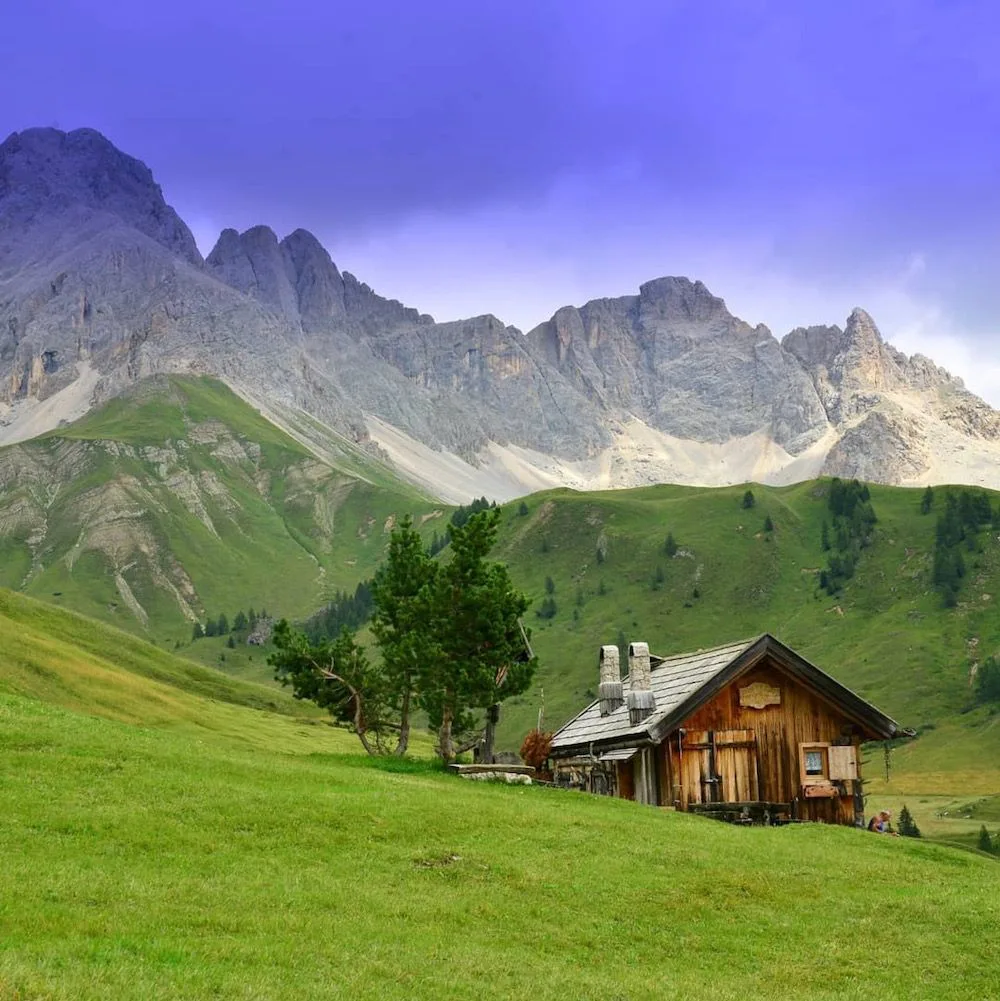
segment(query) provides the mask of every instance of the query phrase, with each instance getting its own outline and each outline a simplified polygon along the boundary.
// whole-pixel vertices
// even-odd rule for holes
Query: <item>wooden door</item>
[[[715,731],[694,731],[687,734],[682,744],[682,783],[684,787],[682,798],[687,803],[723,803],[754,802],[760,799],[757,766],[756,734],[751,730],[719,730]]]

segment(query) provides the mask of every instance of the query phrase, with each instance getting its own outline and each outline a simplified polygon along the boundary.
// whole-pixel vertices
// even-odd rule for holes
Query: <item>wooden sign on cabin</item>
[[[762,709],[770,705],[780,705],[781,701],[780,690],[776,687],[763,683],[757,682],[739,689],[739,701],[741,706],[757,709]]]

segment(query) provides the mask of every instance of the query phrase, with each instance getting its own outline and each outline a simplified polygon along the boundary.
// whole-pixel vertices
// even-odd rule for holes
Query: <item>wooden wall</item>
[[[800,770],[800,743],[817,742],[858,746],[861,732],[836,707],[767,660],[739,678],[693,714],[682,725],[686,732],[679,747],[676,731],[659,748],[663,804],[673,803],[682,811],[694,803],[712,801],[712,785],[704,785],[706,751],[684,750],[685,742],[694,749],[710,732],[728,731],[729,748],[715,751],[722,767],[716,770],[729,774],[713,797],[719,802],[735,794],[738,782],[731,777],[739,768],[738,791],[756,793],[752,798],[774,803],[795,803],[795,814],[801,819],[846,824],[855,823],[855,795],[858,783],[846,780],[840,788],[847,794],[828,798],[804,798]],[[740,705],[740,690],[756,682],[779,689],[780,704],[757,708]],[[739,744],[745,739],[756,748],[742,752]]]

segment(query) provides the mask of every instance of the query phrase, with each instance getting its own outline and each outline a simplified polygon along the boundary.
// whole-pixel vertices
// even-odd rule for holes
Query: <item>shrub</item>
[[[536,728],[528,732],[522,743],[519,754],[523,763],[540,771],[548,758],[551,748],[553,733],[540,731]]]

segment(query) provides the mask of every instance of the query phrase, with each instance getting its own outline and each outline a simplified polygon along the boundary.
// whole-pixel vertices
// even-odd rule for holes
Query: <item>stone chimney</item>
[[[600,715],[606,716],[618,709],[624,703],[623,688],[620,672],[620,658],[617,646],[611,645],[603,645],[600,650],[599,658],[600,672],[600,682],[598,692],[600,707]]]
[[[629,663],[630,685],[627,701],[631,726],[636,726],[649,716],[656,708],[655,696],[651,688],[651,668],[648,644],[640,641],[629,644]]]

